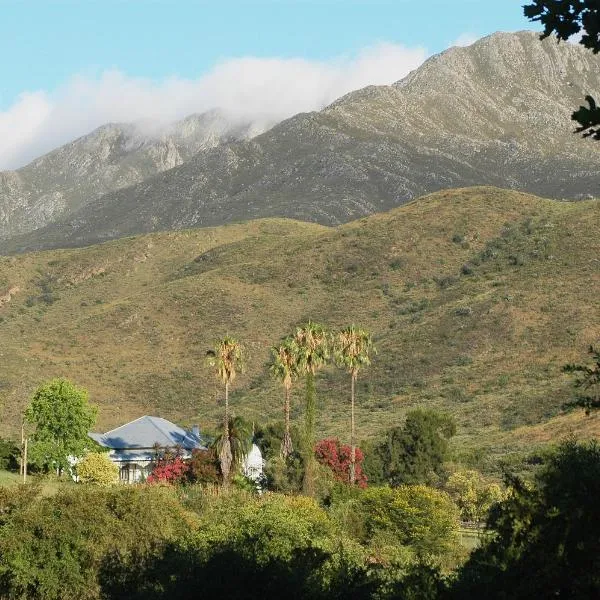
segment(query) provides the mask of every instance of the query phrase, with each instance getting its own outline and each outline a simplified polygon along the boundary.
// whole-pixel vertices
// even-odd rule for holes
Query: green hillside
[[[489,469],[499,456],[572,433],[586,437],[599,432],[598,418],[587,418],[580,412],[564,413],[561,408],[572,392],[569,379],[559,371],[564,362],[584,360],[587,346],[600,338],[600,204],[596,201],[564,203],[492,188],[471,188],[436,193],[389,212],[333,228],[279,219],[260,220],[224,227],[146,235],[82,249],[53,251],[0,258],[0,293],[13,289],[10,300],[0,300],[2,435],[17,434],[21,412],[34,388],[48,377],[65,376],[90,389],[91,399],[100,406],[98,429],[106,429],[143,414],[155,414],[179,422],[213,429],[222,412],[220,390],[204,362],[205,351],[225,332],[242,340],[247,348],[247,371],[235,382],[232,404],[236,413],[260,422],[280,417],[282,393],[266,369],[270,346],[309,317],[335,328],[353,321],[373,331],[379,352],[371,368],[359,378],[357,423],[360,437],[367,438],[401,421],[406,410],[421,405],[454,413],[460,428],[453,445],[458,459]],[[344,374],[332,368],[319,380],[320,406],[319,433],[347,436],[348,381]],[[293,418],[301,418],[301,403],[296,400]]]

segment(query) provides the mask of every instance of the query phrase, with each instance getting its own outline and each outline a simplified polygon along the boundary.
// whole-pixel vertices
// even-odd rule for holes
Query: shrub
[[[123,486],[108,489],[91,486],[72,486],[61,490],[52,497],[41,497],[35,491],[30,497],[22,491],[20,498],[14,499],[11,511],[3,516],[4,522],[0,530],[0,597],[7,598],[37,600],[94,600],[100,597],[98,574],[100,566],[109,550],[116,549],[121,552],[147,551],[156,544],[183,535],[192,523],[190,516],[183,510],[172,490],[165,488]],[[21,486],[26,490],[31,486]]]
[[[450,495],[456,503],[460,510],[461,520],[469,522],[480,522],[486,519],[491,506],[502,499],[503,495],[502,489],[497,483],[486,481],[482,475],[476,471],[469,470],[465,471],[458,471],[452,474],[447,481],[446,488]]]
[[[185,599],[197,598],[199,589],[205,597],[246,599],[263,598],[316,599],[353,597],[358,600],[373,597],[377,584],[370,576],[366,553],[360,546],[339,534],[325,512],[311,499],[304,497],[288,497],[269,494],[261,498],[241,497],[238,493],[220,499],[206,510],[196,531],[176,542],[142,555],[116,556],[105,564],[103,592],[106,598],[151,599],[175,597]]]
[[[218,484],[220,480],[219,462],[214,449],[197,449],[192,452],[192,457],[188,464],[188,468],[186,473],[188,481],[192,483],[207,484]]]
[[[20,447],[14,441],[10,440],[0,439],[0,469],[13,471],[18,469],[21,452]]]
[[[336,480],[345,483],[349,483],[350,479],[351,449],[349,445],[342,445],[336,437],[319,441],[316,445],[315,450],[315,455],[319,463],[328,467],[332,472]],[[355,449],[355,480],[357,485],[362,488],[367,487],[367,478],[362,469],[362,463],[364,459],[364,454],[357,446]]]
[[[100,485],[105,486],[113,484],[118,481],[119,468],[116,464],[112,462],[106,453],[98,452],[90,452],[83,457],[76,466],[77,475],[80,482]]]

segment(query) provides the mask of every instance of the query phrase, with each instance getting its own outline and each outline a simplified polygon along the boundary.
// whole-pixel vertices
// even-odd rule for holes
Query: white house
[[[144,416],[105,433],[88,433],[90,437],[100,445],[109,449],[108,457],[119,466],[119,478],[124,483],[133,483],[144,480],[153,470],[157,455],[157,448],[178,450],[183,459],[190,459],[194,449],[206,449],[206,440],[201,438],[199,430],[196,426],[188,431],[163,418],[150,416]],[[257,483],[262,478],[264,462],[259,448],[254,443],[243,465],[243,473]]]

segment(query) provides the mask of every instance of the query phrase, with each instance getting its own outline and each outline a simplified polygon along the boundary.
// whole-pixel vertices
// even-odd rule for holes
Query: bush
[[[323,439],[317,443],[315,449],[315,455],[318,462],[331,470],[336,480],[345,483],[350,483],[351,449],[349,445],[342,445],[337,438]],[[364,459],[364,454],[357,446],[355,449],[355,481],[357,486],[363,488],[367,486],[367,478],[362,469],[362,463]]]
[[[87,454],[76,464],[76,470],[79,482],[107,486],[118,482],[119,469],[117,465],[111,461],[106,453],[98,452],[92,452]]]
[[[0,529],[0,597],[36,600],[77,600],[96,599],[101,596],[97,573],[105,556],[112,548],[126,553],[131,550],[146,551],[158,543],[183,535],[194,521],[182,508],[172,489],[151,487],[137,488],[127,486],[108,489],[89,486],[74,486],[62,489],[53,497],[41,497],[38,490],[29,486],[21,486],[23,490],[34,490],[30,493],[20,492],[21,496],[3,500],[2,504],[12,504],[9,514],[3,513],[4,524]]]
[[[8,440],[0,439],[0,469],[4,470],[15,471],[19,468],[19,464],[21,453],[20,447],[13,440]]]
[[[152,599],[177,597],[183,599],[197,598],[199,589],[205,597],[246,599],[297,598],[370,598],[376,590],[376,582],[370,578],[364,550],[338,533],[324,511],[313,500],[303,497],[293,498],[269,494],[262,498],[247,498],[242,503],[238,494],[233,494],[208,507],[197,530],[179,541],[142,555],[114,556],[105,564],[104,593],[107,598]]]
[[[600,447],[597,443],[583,444],[569,442],[562,445],[537,475],[533,486],[515,478],[509,478],[510,494],[491,511],[487,526],[492,533],[461,570],[453,587],[453,598],[477,598],[525,600],[531,598],[564,598],[583,599],[600,597],[600,521],[598,517],[598,498],[600,494]]]
[[[440,558],[454,552],[458,541],[457,537],[459,526],[458,509],[449,496],[445,493],[423,485],[403,486],[394,489],[385,487],[370,488],[362,492],[359,498],[353,501],[354,513],[360,517],[359,527],[353,534],[363,543],[371,543],[375,540],[385,538],[387,542],[409,547],[416,555]]]
[[[468,471],[457,471],[450,476],[446,484],[446,489],[459,507],[462,521],[479,523],[485,520],[492,505],[502,500],[503,494],[501,487],[495,482],[486,481],[478,471],[466,470]]]

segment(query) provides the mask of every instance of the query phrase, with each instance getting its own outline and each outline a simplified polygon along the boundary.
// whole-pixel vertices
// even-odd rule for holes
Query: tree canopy
[[[597,504],[600,493],[600,447],[597,443],[579,444],[572,441],[563,444],[550,458],[532,485],[516,478],[510,478],[510,491],[505,500],[492,509],[487,527],[495,534],[487,539],[481,548],[475,551],[460,573],[452,594],[456,598],[478,598],[523,600],[531,598],[600,598],[600,524]]]
[[[456,427],[452,417],[430,410],[416,409],[408,413],[404,426],[390,429],[383,440],[365,452],[364,468],[369,481],[374,484],[388,484],[394,486],[405,484],[419,484],[430,483],[442,474],[442,466],[447,457],[449,450],[448,439],[455,434]]]
[[[35,425],[36,429],[32,437],[33,442],[29,456],[31,462],[43,468],[62,470],[69,466],[68,456],[78,457],[84,454],[85,450],[95,446],[94,442],[89,438],[88,433],[95,423],[97,411],[96,407],[89,404],[87,391],[62,378],[58,378],[45,383],[36,390],[25,414],[26,421]]]

